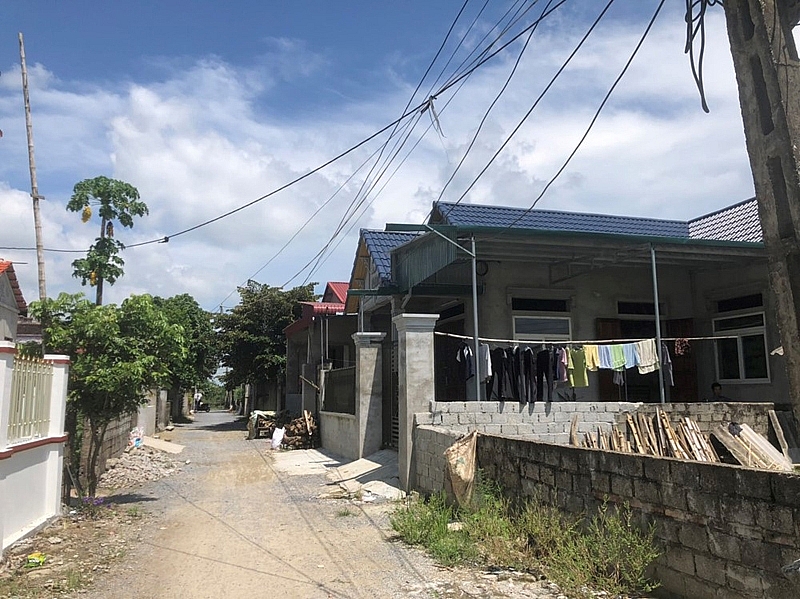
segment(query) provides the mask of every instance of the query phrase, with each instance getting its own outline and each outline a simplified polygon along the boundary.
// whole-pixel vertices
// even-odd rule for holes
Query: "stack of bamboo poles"
[[[719,457],[710,442],[700,430],[696,422],[686,417],[681,418],[674,428],[667,416],[660,408],[656,408],[656,415],[652,417],[641,413],[626,414],[627,428],[627,436],[616,425],[612,425],[610,432],[604,432],[599,426],[596,433],[583,433],[583,439],[579,438],[577,431],[577,415],[573,418],[570,436],[571,444],[579,446],[617,451],[708,462],[720,462]]]

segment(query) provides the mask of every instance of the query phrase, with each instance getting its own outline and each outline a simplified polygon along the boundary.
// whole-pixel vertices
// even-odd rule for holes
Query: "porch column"
[[[381,448],[382,442],[382,360],[381,343],[385,337],[385,333],[375,332],[361,332],[352,335],[355,345],[356,354],[355,359],[356,367],[355,390],[355,413],[358,430],[358,438],[357,457],[361,458],[372,454]]]
[[[10,410],[13,366],[16,353],[15,343],[2,340],[0,343],[0,450],[4,449],[7,445],[8,441],[8,426],[10,415]]]
[[[434,328],[439,316],[438,314],[399,314],[392,318],[398,334],[398,392],[399,426],[398,468],[401,487],[406,491],[414,489],[413,416],[416,413],[429,411],[429,401],[435,398],[434,365]]]

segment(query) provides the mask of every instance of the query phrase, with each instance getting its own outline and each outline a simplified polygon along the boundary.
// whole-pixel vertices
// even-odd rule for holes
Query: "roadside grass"
[[[356,514],[348,508],[344,507],[346,508],[339,509],[336,513],[336,517],[342,518],[344,517],[355,516]]]
[[[572,517],[539,500],[529,499],[516,506],[502,496],[497,485],[490,482],[478,482],[470,508],[457,509],[449,505],[443,493],[423,499],[417,498],[397,508],[391,516],[392,527],[407,544],[423,546],[435,560],[444,565],[484,565],[542,572],[568,596],[576,598],[591,597],[593,593],[604,592],[613,597],[652,590],[659,586],[645,576],[646,569],[659,555],[652,527],[644,531],[635,525],[631,511],[627,505],[612,507],[604,503],[592,517]]]

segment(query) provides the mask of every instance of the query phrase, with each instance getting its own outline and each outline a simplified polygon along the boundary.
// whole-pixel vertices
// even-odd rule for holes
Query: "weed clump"
[[[569,597],[588,597],[599,591],[613,597],[654,589],[657,585],[646,577],[646,568],[659,556],[652,526],[644,531],[635,525],[631,511],[627,505],[612,507],[604,503],[592,517],[570,516],[538,499],[529,499],[516,506],[503,497],[498,485],[480,481],[471,505],[467,508],[453,508],[442,493],[411,501],[397,509],[391,516],[392,527],[407,544],[423,546],[435,560],[445,565],[486,565],[544,572]]]

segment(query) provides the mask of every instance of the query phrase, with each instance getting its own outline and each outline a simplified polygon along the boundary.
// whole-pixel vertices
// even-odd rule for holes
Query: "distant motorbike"
[[[196,411],[199,412],[210,412],[210,405],[202,401],[201,400],[198,404]]]

